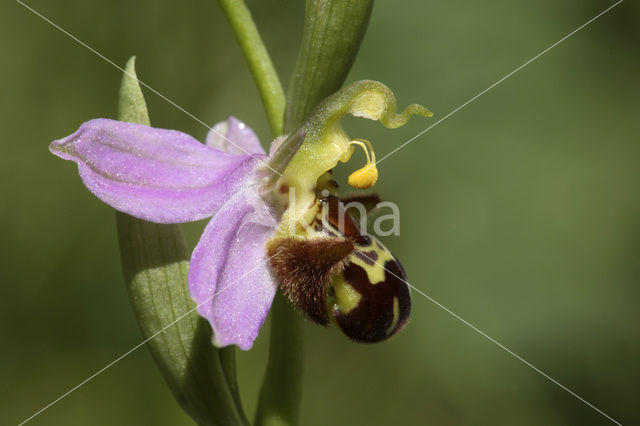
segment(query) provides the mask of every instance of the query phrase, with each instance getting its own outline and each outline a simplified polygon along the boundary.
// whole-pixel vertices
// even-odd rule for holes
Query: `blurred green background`
[[[401,236],[383,240],[404,263],[411,283],[625,425],[640,424],[638,409],[640,338],[640,118],[640,8],[627,1],[380,164],[379,193],[401,206]],[[48,142],[74,132],[81,123],[93,117],[114,117],[121,73],[12,0],[0,4],[2,168],[0,331],[0,424],[17,424],[141,341],[121,276],[113,213],[82,186],[74,166],[48,154]],[[608,420],[428,300],[414,293],[412,321],[399,336],[376,346],[353,344],[337,331],[308,325],[306,332],[307,355],[302,414],[303,425],[607,425]],[[360,55],[347,81],[378,79],[394,90],[401,106],[418,101],[435,111],[434,119],[415,119],[402,129],[390,132],[378,124],[352,119],[345,123],[352,136],[372,139],[378,159],[612,4],[605,1],[378,1]],[[267,143],[269,130],[257,94],[231,32],[215,1],[30,0],[28,4],[121,66],[135,53],[139,78],[209,124],[233,114],[250,124]],[[164,384],[146,348],[138,350],[33,420],[32,425],[190,425]],[[302,1],[257,0],[248,2],[286,85],[302,30]],[[268,346],[267,326],[251,352],[239,354],[239,376],[247,410],[252,418]],[[155,126],[180,129],[202,139],[207,129],[151,93],[145,92]],[[185,227],[193,245],[203,223]]]

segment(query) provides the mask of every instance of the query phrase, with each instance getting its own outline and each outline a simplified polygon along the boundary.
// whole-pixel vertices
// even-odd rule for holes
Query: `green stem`
[[[270,57],[259,34],[250,12],[242,0],[218,0],[230,24],[248,64],[264,105],[273,137],[282,134],[285,103],[285,97],[283,89]]]
[[[226,346],[228,347],[219,348],[218,351],[220,364],[226,379],[228,387],[231,393],[239,412],[242,413],[245,423],[247,423],[242,406],[242,402],[239,389],[237,382],[235,351],[235,346]]]
[[[300,316],[282,294],[278,292],[271,309],[271,329],[269,359],[262,387],[254,426],[289,426],[298,424],[302,388],[304,352],[303,347],[303,325]]]

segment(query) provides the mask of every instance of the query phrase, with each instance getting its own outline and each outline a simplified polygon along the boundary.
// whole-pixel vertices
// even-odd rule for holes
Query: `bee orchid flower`
[[[360,231],[353,220],[345,211],[330,172],[340,162],[348,162],[356,146],[367,152],[368,163],[350,176],[349,183],[356,188],[370,188],[378,178],[372,143],[349,139],[339,121],[346,114],[377,120],[387,127],[400,127],[414,114],[430,116],[430,112],[417,104],[396,115],[395,97],[387,87],[377,82],[361,80],[329,97],[290,135],[276,139],[267,156],[254,132],[246,125],[233,117],[213,127],[203,144],[185,133],[106,119],[96,119],[86,122],[72,135],[51,143],[50,151],[59,157],[76,162],[80,176],[86,187],[102,201],[120,211],[147,221],[159,223],[183,223],[211,217],[192,255],[188,277],[189,289],[198,311],[211,324],[215,346],[236,345],[245,350],[250,349],[266,317],[278,287],[312,321],[325,325],[333,321],[346,334],[356,341],[373,342],[385,339],[400,330],[409,317],[410,299],[404,271],[397,259],[374,238]]]

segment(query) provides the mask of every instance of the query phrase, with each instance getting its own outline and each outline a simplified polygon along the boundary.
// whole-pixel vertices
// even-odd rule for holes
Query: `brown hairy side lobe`
[[[288,238],[280,238],[269,243],[267,249],[270,265],[279,279],[281,289],[291,302],[300,309],[313,321],[322,325],[329,325],[329,316],[327,311],[326,300],[331,278],[335,274],[341,273],[346,265],[349,254],[354,251],[354,244],[350,239],[321,237],[312,239]]]

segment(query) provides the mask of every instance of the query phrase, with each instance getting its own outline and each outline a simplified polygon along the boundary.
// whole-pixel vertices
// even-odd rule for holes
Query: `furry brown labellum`
[[[312,227],[313,233],[308,237],[283,237],[271,241],[267,249],[271,266],[279,279],[284,294],[314,322],[325,325],[332,319],[347,336],[356,341],[365,342],[378,342],[391,336],[401,329],[409,318],[411,305],[409,288],[404,270],[396,258],[380,243],[374,238],[361,232],[338,198],[330,195],[321,200],[322,208]]]
[[[272,242],[268,247],[268,254],[271,266],[280,280],[281,289],[291,302],[308,315],[310,319],[322,325],[328,325],[329,319],[326,303],[331,278],[335,275],[341,273],[346,264],[346,260],[354,248],[352,241],[345,239],[323,237],[306,240],[307,239],[293,238],[282,238]]]

